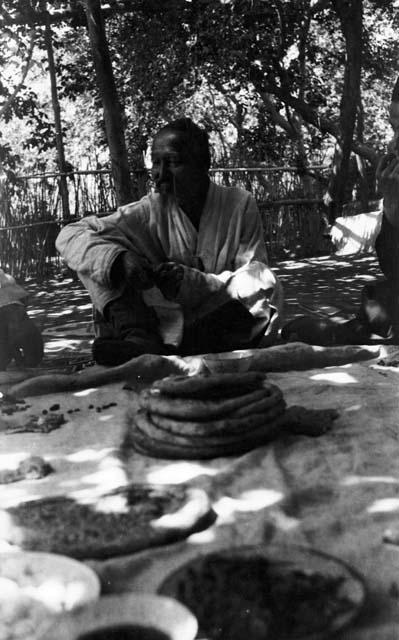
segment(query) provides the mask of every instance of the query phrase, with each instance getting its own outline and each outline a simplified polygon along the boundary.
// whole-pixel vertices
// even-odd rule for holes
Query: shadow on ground
[[[349,317],[355,312],[359,302],[361,289],[366,283],[382,276],[375,254],[357,254],[343,257],[332,255],[305,259],[278,262],[272,267],[280,278],[285,291],[285,307],[284,322],[300,315],[315,313],[338,317]],[[91,342],[93,337],[91,321],[92,310],[89,296],[80,281],[67,272],[49,279],[44,283],[38,283],[33,280],[24,283],[25,288],[30,292],[29,315],[35,320],[42,332],[45,342],[45,357],[41,369],[53,366],[74,366],[78,368],[91,362]]]

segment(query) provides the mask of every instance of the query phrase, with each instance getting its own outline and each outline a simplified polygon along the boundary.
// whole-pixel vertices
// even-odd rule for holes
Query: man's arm
[[[194,268],[184,267],[183,277],[175,300],[187,308],[193,309],[201,305],[206,300],[215,295],[218,299],[227,301],[233,299],[239,299],[244,302],[245,294],[252,295],[255,289],[262,289],[265,283],[254,275],[250,287],[251,291],[248,290],[249,281],[248,276],[248,270],[254,274],[256,270],[250,269],[250,265],[259,264],[258,272],[266,270],[267,266],[267,255],[263,235],[263,229],[256,203],[251,196],[247,201],[247,205],[241,214],[241,228],[238,240],[232,237],[231,242],[237,246],[232,261],[234,269],[227,269],[218,274],[204,273]],[[274,275],[270,279],[275,283]],[[232,234],[237,230],[232,229]]]
[[[56,240],[56,248],[69,267],[81,275],[107,287],[112,289],[111,268],[118,255],[126,251],[121,237],[118,242],[117,233],[115,233],[115,241],[111,241],[109,237],[105,237],[100,234],[104,229],[104,221],[94,216],[89,216],[63,227]],[[108,225],[112,225],[113,214],[107,217]]]

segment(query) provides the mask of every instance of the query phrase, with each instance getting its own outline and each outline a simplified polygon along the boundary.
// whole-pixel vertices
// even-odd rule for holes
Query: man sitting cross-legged
[[[115,213],[100,219],[92,215],[63,228],[57,239],[57,248],[71,269],[75,270],[90,294],[94,306],[96,338],[93,345],[94,358],[99,363],[109,365],[119,364],[143,353],[167,354],[176,353],[184,355],[252,347],[263,341],[266,345],[276,335],[282,304],[282,287],[268,266],[261,222],[255,201],[249,193],[239,188],[218,186],[209,179],[210,153],[207,133],[186,117],[167,124],[155,136],[152,147],[153,177],[156,191],[136,202],[122,206]]]

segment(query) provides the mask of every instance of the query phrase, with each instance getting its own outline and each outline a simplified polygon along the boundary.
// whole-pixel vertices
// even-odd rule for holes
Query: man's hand
[[[395,227],[399,227],[399,160],[397,156],[391,153],[387,154],[379,162],[376,173],[378,189],[380,190],[384,200],[384,212],[389,222]]]
[[[141,290],[148,289],[154,286],[154,280],[152,276],[152,267],[150,262],[144,258],[138,258],[134,253],[126,251],[126,252],[119,254],[112,266],[111,273],[111,282],[117,287],[124,283],[134,288]]]
[[[160,289],[165,298],[171,301],[175,299],[178,294],[184,275],[184,267],[181,265],[174,262],[164,262],[154,268],[152,272],[155,285]]]

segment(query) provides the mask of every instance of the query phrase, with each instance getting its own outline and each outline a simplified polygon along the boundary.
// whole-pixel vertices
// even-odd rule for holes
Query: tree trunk
[[[362,63],[362,42],[363,20],[362,0],[333,0],[333,6],[339,18],[343,35],[345,40],[346,58],[343,89],[340,108],[340,128],[341,132],[340,147],[340,153],[336,154],[337,162],[332,173],[333,178],[330,188],[331,203],[329,217],[331,222],[341,213],[345,198],[345,186],[350,167],[350,159],[356,121],[357,112],[360,102],[360,87]]]
[[[103,106],[105,127],[111,160],[111,168],[115,185],[116,198],[118,206],[133,201],[133,191],[128,161],[124,132],[122,111],[117,93],[101,8],[100,0],[85,0],[85,9],[92,52],[97,82]]]
[[[68,191],[66,172],[67,172],[65,157],[62,128],[60,105],[58,97],[57,83],[54,56],[52,41],[52,34],[50,24],[48,20],[45,25],[45,42],[48,62],[51,87],[51,93],[52,105],[54,117],[56,145],[58,165],[60,173],[59,187],[60,191],[63,215],[64,220],[68,221],[70,217],[70,213]]]

